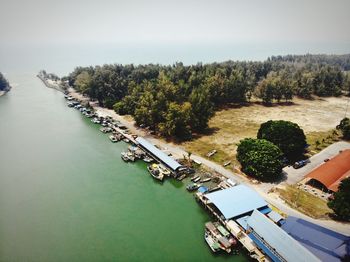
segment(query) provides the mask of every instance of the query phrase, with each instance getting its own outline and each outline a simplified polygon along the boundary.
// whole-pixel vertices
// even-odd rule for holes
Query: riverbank
[[[202,163],[204,166],[225,177],[249,186],[259,193],[268,203],[277,208],[287,215],[296,216],[317,224],[348,235],[350,234],[350,228],[348,223],[337,222],[333,220],[319,219],[313,219],[292,208],[276,194],[270,192],[270,189],[277,185],[273,184],[265,183],[256,184],[245,176],[239,173],[239,170],[232,171],[203,157],[192,154],[191,159]],[[164,139],[151,135],[147,130],[137,127],[134,120],[129,116],[122,116],[118,114],[113,110],[105,108],[99,106],[97,101],[92,101],[87,97],[75,91],[71,87],[68,91],[71,96],[76,99],[90,104],[90,105],[96,112],[98,114],[102,116],[109,116],[116,120],[120,121],[124,125],[134,134],[144,137],[151,142],[161,148],[172,154],[174,158],[178,159],[187,156],[188,152],[180,146],[164,140]]]
[[[61,80],[57,80],[57,81],[47,78],[40,73],[37,76],[44,84],[46,87],[54,89],[63,93],[64,93],[64,89],[62,88],[62,84]]]

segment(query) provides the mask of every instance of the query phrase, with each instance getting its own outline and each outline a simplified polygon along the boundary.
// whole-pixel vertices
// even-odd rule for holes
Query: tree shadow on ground
[[[277,185],[281,183],[286,181],[288,177],[286,172],[282,171],[281,174],[273,178],[265,178],[263,179],[259,178],[255,178],[264,183],[268,183]]]

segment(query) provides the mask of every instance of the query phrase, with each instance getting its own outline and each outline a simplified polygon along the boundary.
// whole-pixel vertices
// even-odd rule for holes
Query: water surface
[[[203,239],[204,223],[211,218],[186,190],[181,182],[168,180],[161,184],[153,180],[146,170],[146,165],[142,162],[127,164],[120,159],[120,152],[128,147],[125,143],[112,144],[105,135],[101,133],[96,125],[75,110],[67,107],[62,94],[54,90],[46,88],[33,73],[10,73],[6,75],[13,86],[12,91],[0,99],[0,261],[220,261],[224,260],[239,261],[246,261],[247,257],[241,256],[213,255]]]

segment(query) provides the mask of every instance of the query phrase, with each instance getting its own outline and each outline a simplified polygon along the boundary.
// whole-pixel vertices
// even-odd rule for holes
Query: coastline
[[[57,83],[57,81],[52,81],[54,80],[47,79],[41,75],[40,76],[40,72],[37,76],[44,84],[46,87],[54,89],[60,92],[64,93],[64,90],[60,87],[60,83]]]

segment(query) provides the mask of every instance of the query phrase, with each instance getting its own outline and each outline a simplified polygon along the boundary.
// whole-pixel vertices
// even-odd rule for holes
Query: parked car
[[[293,164],[293,168],[297,169],[302,167],[306,165],[308,161],[306,160],[300,160],[302,161],[298,161]]]

